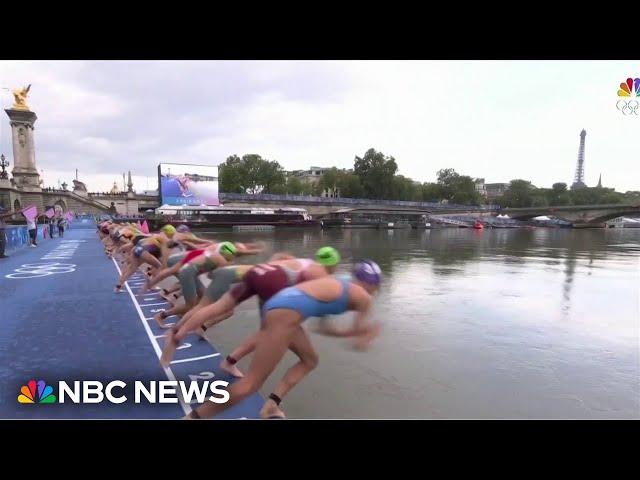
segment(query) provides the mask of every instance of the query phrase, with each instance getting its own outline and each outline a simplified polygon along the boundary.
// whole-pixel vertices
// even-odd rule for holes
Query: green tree
[[[219,166],[219,187],[221,192],[234,193],[244,193],[242,185],[240,170],[241,159],[236,155],[231,155],[224,163]]]
[[[221,184],[221,190],[225,192],[233,192],[253,194],[258,193],[272,193],[276,191],[281,191],[286,182],[285,178],[284,171],[277,161],[271,161],[263,159],[260,155],[254,154],[248,154],[240,158],[236,155],[229,156],[223,165],[220,166],[219,175],[219,180]]]
[[[618,192],[613,191],[609,191],[604,193],[600,198],[598,203],[603,204],[617,204],[624,203],[625,199],[623,195]]]
[[[270,191],[268,193],[272,194],[283,195],[288,193],[287,190],[287,185],[285,184],[278,184],[278,185],[271,187]],[[262,192],[260,193],[264,193],[266,192]]]
[[[299,178],[294,176],[292,176],[287,179],[286,186],[286,194],[298,195],[302,194],[303,188],[303,184]]]
[[[549,190],[545,189],[537,189],[533,191],[531,197],[531,206],[538,207],[545,207],[550,205],[549,198]]]
[[[364,198],[365,194],[360,178],[356,174],[345,172],[341,172],[336,185],[338,189],[340,196],[346,198]]]
[[[561,206],[570,205],[571,201],[571,197],[567,187],[566,183],[559,182],[553,184],[551,190],[545,190],[545,194],[547,201],[548,205],[553,206]]]
[[[474,179],[472,177],[458,174],[454,169],[448,168],[437,171],[437,184],[439,187],[440,198],[445,199],[452,203],[461,204],[479,204],[482,200],[480,193],[476,191]]]
[[[460,175],[456,178],[453,184],[453,195],[451,199],[452,202],[458,204],[479,204],[482,199],[480,193],[476,191],[475,182],[472,177]]]
[[[441,199],[445,200],[452,201],[455,191],[455,184],[459,178],[459,174],[455,170],[451,168],[442,169],[437,172],[437,183],[440,188],[440,195]]]
[[[396,174],[398,168],[394,158],[391,156],[385,156],[382,152],[378,152],[371,147],[362,158],[356,156],[354,164],[354,174],[360,177],[366,198],[379,199],[389,198],[391,192],[393,176]]]
[[[319,184],[318,184],[321,191],[327,190],[330,192],[335,193],[338,188],[338,183],[342,172],[335,167],[333,167],[325,171],[320,179]]]
[[[573,206],[574,205],[585,205],[608,204],[614,204],[623,203],[625,200],[625,196],[611,188],[600,188],[594,187],[592,188],[584,188],[570,191]]]
[[[313,182],[301,182],[302,186],[301,194],[303,195],[314,196],[318,196],[320,195],[322,190],[319,186],[318,184],[314,184]]]
[[[429,182],[422,185],[422,201],[429,202],[440,202],[444,197],[442,191],[442,186],[437,183],[431,183]]]
[[[534,188],[529,181],[519,179],[517,180],[512,180],[509,186],[502,197],[499,200],[499,204],[504,207],[511,207],[516,208],[532,206],[533,200],[533,192]]]
[[[407,201],[413,201],[421,198],[421,192],[410,178],[405,177],[401,175],[395,175],[392,180],[391,188],[389,193],[389,199]]]

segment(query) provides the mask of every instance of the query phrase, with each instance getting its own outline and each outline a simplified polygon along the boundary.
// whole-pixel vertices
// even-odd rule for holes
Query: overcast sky
[[[594,187],[601,172],[604,185],[621,191],[640,190],[640,116],[624,116],[616,108],[618,85],[628,77],[640,77],[640,62],[585,61],[338,61],[223,61],[90,61],[0,62],[0,86],[14,88],[32,83],[29,105],[38,115],[35,132],[36,162],[48,186],[73,179],[75,168],[91,191],[108,190],[124,171],[131,170],[137,191],[157,188],[157,164],[165,162],[217,165],[233,154],[255,153],[279,162],[287,170],[321,166],[352,167],[354,158],[372,147],[396,158],[400,173],[420,181],[435,181],[438,169],[450,167],[463,174],[483,178],[490,183],[522,178],[544,188],[559,180],[571,184],[575,172],[580,130],[587,130],[585,168],[586,184]],[[0,149],[14,166],[8,118],[2,120]],[[14,99],[8,90],[0,90],[3,108],[8,108]]]

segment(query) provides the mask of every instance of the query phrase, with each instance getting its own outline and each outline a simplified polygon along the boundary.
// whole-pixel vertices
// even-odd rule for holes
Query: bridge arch
[[[574,224],[583,225],[594,225],[601,224],[608,220],[621,216],[640,213],[640,205],[610,204],[612,205],[588,205],[535,208],[537,207],[523,208],[510,208],[502,209],[501,213],[505,213],[514,219],[522,220],[526,220],[543,215],[551,216]]]
[[[620,217],[624,217],[625,215],[624,213],[618,212],[614,212],[616,213],[612,213],[603,215],[590,219],[589,223],[603,223],[609,220]]]
[[[67,206],[64,200],[62,199],[58,199],[54,204],[54,208],[56,211],[56,213],[63,213],[67,211]]]

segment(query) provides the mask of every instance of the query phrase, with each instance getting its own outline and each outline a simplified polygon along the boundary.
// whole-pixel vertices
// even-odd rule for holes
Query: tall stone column
[[[37,115],[33,112],[29,110],[17,109],[5,109],[5,111],[9,117],[12,130],[14,166],[12,172],[16,186],[24,191],[41,192],[40,179],[36,166],[35,157],[34,130],[34,124],[37,119]]]

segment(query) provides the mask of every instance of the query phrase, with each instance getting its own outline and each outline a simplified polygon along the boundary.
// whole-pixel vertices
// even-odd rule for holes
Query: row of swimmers
[[[281,406],[282,398],[318,365],[318,355],[302,325],[309,318],[354,312],[353,322],[349,328],[338,329],[329,322],[321,322],[316,332],[330,337],[351,337],[353,348],[364,351],[380,333],[381,325],[370,318],[373,299],[379,289],[382,275],[379,266],[371,260],[358,261],[353,267],[350,275],[334,275],[341,260],[338,250],[328,246],[320,248],[313,258],[298,258],[286,253],[275,253],[266,263],[242,265],[233,264],[237,256],[258,254],[266,250],[263,243],[220,242],[199,238],[185,226],[164,225],[158,233],[144,234],[132,224],[117,224],[106,221],[98,224],[98,233],[104,245],[107,256],[121,260],[122,270],[114,291],[120,292],[127,279],[144,266],[147,280],[141,292],[159,288],[157,284],[172,277],[178,279],[173,287],[161,290],[161,295],[174,305],[169,310],[159,312],[154,318],[160,327],[168,329],[160,361],[163,367],[168,367],[178,347],[188,334],[198,332],[203,338],[206,331],[220,322],[233,316],[235,306],[255,296],[259,301],[260,329],[247,338],[221,362],[220,368],[239,379],[229,388],[230,400],[222,405],[207,401],[192,411],[185,419],[210,418],[233,406],[259,390],[289,349],[298,357],[298,362],[288,369],[261,409],[260,418],[286,418]],[[253,356],[247,373],[243,374],[235,363],[253,351]],[[181,318],[172,326],[165,325],[165,320],[174,314]],[[198,279],[205,273],[211,281],[206,287]]]

